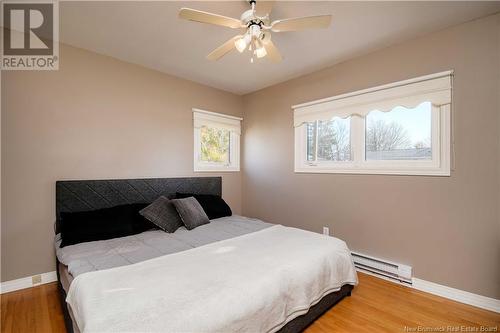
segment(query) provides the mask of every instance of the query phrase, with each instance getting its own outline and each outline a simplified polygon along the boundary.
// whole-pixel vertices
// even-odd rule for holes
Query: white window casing
[[[194,172],[226,172],[231,171],[235,172],[240,171],[240,147],[241,125],[242,118],[224,114],[207,111],[199,109],[193,108],[194,146]],[[229,163],[207,162],[201,160],[201,129],[203,126],[228,130],[230,133]]]
[[[450,176],[451,133],[452,71],[447,71],[350,93],[293,106],[295,134],[295,172],[319,173],[388,174]],[[372,111],[388,112],[399,106],[407,108],[414,108],[424,102],[430,102],[432,106],[431,117],[431,138],[432,158],[428,160],[365,160],[365,124],[366,116]],[[335,117],[342,118],[351,117],[351,161],[316,161],[312,162],[307,160],[307,142],[306,123],[317,121],[328,121]]]

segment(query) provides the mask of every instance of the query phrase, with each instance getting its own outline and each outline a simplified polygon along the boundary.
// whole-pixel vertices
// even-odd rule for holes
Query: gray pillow
[[[171,233],[176,231],[182,225],[182,221],[176,209],[172,203],[172,201],[165,197],[161,196],[152,203],[138,212],[165,232]]]
[[[191,230],[199,226],[209,223],[210,221],[207,215],[197,200],[193,197],[186,198],[180,199],[175,199],[171,200],[182,220],[182,221],[188,230]]]

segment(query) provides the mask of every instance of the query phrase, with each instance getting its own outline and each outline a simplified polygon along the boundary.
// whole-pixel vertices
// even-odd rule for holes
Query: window
[[[194,131],[194,171],[211,171],[215,172],[219,171],[239,171],[239,161],[241,122],[242,118],[211,112],[195,109],[193,109]]]
[[[328,173],[401,174],[406,175],[450,175],[450,127],[451,87],[452,71],[427,76],[294,106],[295,146],[295,172]]]
[[[307,123],[307,150],[307,160],[311,162],[316,161],[351,161],[350,132],[350,118],[345,119],[335,118],[328,121],[316,121]]]
[[[376,110],[372,111],[366,116],[365,127],[365,156],[366,160],[432,160],[431,132],[431,114],[432,106],[430,102],[425,102],[413,108],[407,108],[399,106],[388,112],[383,112]]]

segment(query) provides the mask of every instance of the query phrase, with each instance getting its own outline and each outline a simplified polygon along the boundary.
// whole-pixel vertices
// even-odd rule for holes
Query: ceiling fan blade
[[[282,61],[282,57],[279,51],[272,41],[270,40],[266,42],[265,41],[264,46],[267,52],[267,55],[272,62],[280,62]]]
[[[219,59],[229,52],[234,48],[235,48],[235,41],[239,38],[241,38],[240,34],[230,39],[207,55],[207,59],[214,61],[218,60]]]
[[[179,17],[183,19],[204,23],[212,24],[222,26],[233,28],[241,28],[242,25],[240,20],[220,15],[197,10],[188,8],[181,8],[179,12]]]
[[[260,0],[256,0],[255,7],[255,12],[257,16],[262,17],[266,16],[267,15],[271,12],[275,1],[273,0],[268,1]]]
[[[308,29],[327,28],[331,24],[332,15],[323,15],[319,16],[315,16],[295,18],[279,20],[272,22],[271,26],[271,30],[275,32],[290,31],[296,31]]]

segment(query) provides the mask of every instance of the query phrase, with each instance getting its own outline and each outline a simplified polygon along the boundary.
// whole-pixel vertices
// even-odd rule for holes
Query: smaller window
[[[194,133],[194,172],[207,171],[217,172],[224,171],[239,171],[239,160],[241,124],[242,118],[201,110],[193,109]]]
[[[202,126],[201,129],[201,136],[200,140],[201,148],[201,156],[200,158],[202,162],[221,163],[226,165],[230,163],[230,140],[231,132],[226,129],[222,129],[214,127]]]

